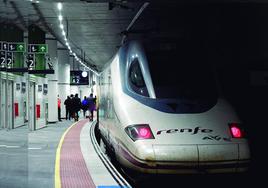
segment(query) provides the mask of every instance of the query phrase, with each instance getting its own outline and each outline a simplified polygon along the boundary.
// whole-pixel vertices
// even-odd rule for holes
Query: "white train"
[[[221,97],[214,74],[211,68],[205,65],[205,61],[201,61],[200,55],[192,56],[183,51],[178,52],[174,42],[164,42],[148,44],[137,41],[131,41],[124,44],[100,76],[99,87],[99,116],[98,125],[101,136],[106,142],[118,161],[122,166],[135,172],[140,172],[150,174],[181,174],[216,173],[226,173],[243,172],[247,170],[250,162],[250,152],[249,145],[239,119],[234,110],[226,100]]]

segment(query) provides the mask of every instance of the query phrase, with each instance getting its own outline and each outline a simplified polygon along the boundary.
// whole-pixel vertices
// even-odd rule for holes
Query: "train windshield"
[[[187,47],[187,44],[177,41],[163,41],[159,43],[150,43],[150,45],[145,45],[145,49],[150,71],[155,91],[156,97],[159,98],[165,98],[192,99],[196,100],[201,99],[209,99],[214,101],[217,97],[217,93],[216,84],[213,72],[211,66],[207,63],[207,59],[203,53],[196,50],[190,46]]]

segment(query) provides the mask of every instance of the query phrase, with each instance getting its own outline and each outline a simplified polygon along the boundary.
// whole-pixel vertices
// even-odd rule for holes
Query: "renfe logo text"
[[[210,133],[214,131],[210,129],[204,129],[200,127],[196,127],[193,129],[189,128],[175,129],[170,129],[157,131],[157,135],[160,135],[162,133],[169,133],[167,134],[174,133],[182,133],[187,132],[192,133],[192,135],[199,133]]]

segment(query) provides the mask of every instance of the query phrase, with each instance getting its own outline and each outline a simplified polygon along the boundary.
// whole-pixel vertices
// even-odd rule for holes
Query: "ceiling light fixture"
[[[62,9],[62,3],[59,2],[57,6],[59,11],[63,10]]]
[[[62,15],[59,15],[58,18],[60,22],[63,20],[63,19]]]
[[[85,77],[83,78],[87,77],[88,74],[87,71],[83,71],[82,73],[82,77]]]
[[[66,36],[66,31],[65,33],[63,22],[62,24],[63,18],[61,11],[63,8],[63,4],[59,2],[57,5],[57,8],[59,11],[58,19],[60,23],[59,26],[61,28],[62,34],[64,38],[66,47],[68,48],[69,52],[69,53],[73,55],[76,61],[77,61],[83,66],[94,73],[98,76],[99,76],[99,73],[98,73],[92,69],[87,66],[87,65],[82,62],[80,58],[78,58],[76,54],[72,51],[71,47]],[[87,73],[85,70],[84,73],[85,71],[87,75]]]

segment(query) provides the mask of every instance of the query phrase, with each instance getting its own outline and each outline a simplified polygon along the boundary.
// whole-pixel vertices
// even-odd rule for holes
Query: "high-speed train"
[[[250,150],[248,141],[241,122],[232,106],[222,97],[214,69],[202,58],[202,53],[193,55],[183,48],[177,48],[176,41],[157,41],[147,44],[142,41],[135,40],[127,42],[121,46],[118,52],[106,68],[101,74],[99,84],[99,113],[98,128],[101,136],[113,153],[117,161],[125,168],[135,172],[150,174],[188,174],[211,173],[231,173],[247,171],[250,163]]]

